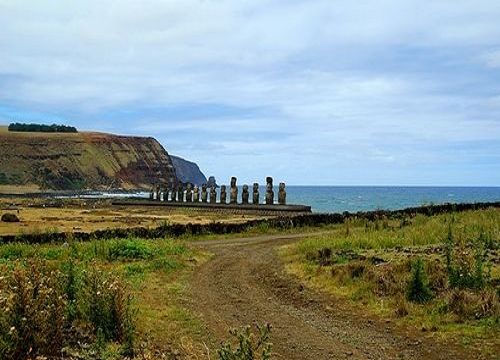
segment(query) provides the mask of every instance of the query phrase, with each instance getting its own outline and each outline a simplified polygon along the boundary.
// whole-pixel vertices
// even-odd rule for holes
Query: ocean
[[[306,204],[311,206],[314,212],[340,212],[347,211],[351,212],[381,209],[390,210],[429,204],[485,202],[500,201],[500,187],[404,187],[382,186],[287,186],[287,202],[291,204]]]
[[[385,186],[287,186],[287,204],[294,204],[311,205],[313,212],[342,212],[347,211],[352,212],[382,209],[389,210],[432,204],[485,202],[500,201],[500,187],[407,187]],[[145,198],[149,197],[148,193],[123,194],[111,193],[101,193],[99,194],[87,195],[82,197],[132,197]],[[263,203],[265,196],[265,187],[260,186],[260,199]],[[277,201],[278,189],[275,185],[275,201]],[[241,199],[241,187],[239,187],[239,199]],[[253,196],[250,192],[250,201]],[[253,191],[250,186],[249,192]]]

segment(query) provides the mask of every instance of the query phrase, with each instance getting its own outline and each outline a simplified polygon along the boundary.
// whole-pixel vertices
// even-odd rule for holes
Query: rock
[[[171,155],[170,156],[178,179],[183,182],[189,182],[195,185],[200,186],[207,183],[207,180],[205,176],[201,171],[196,163],[189,161],[177,156]]]
[[[10,213],[6,213],[2,215],[1,220],[3,222],[8,222],[12,223],[16,222],[20,222],[20,220],[17,216],[17,215]]]

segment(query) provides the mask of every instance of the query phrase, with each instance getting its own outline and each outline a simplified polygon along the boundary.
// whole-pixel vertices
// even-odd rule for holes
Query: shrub
[[[373,291],[375,295],[382,296],[399,295],[404,294],[406,283],[403,274],[406,270],[407,266],[406,264],[391,264],[387,263],[379,266],[368,265],[365,269],[363,276],[363,279],[367,280],[369,283],[374,284]]]
[[[319,249],[318,252],[317,259],[320,265],[323,266],[330,265],[331,263],[331,259],[332,252],[330,248],[321,248],[323,249]]]
[[[35,259],[25,264],[19,262],[15,263],[12,270],[5,276],[0,277],[0,359],[28,359],[40,357],[56,358],[62,355],[64,351],[73,347],[83,348],[92,342],[113,341],[122,344],[123,354],[127,356],[133,355],[136,314],[131,305],[131,299],[124,284],[119,278],[92,266],[87,269],[78,267],[71,258],[60,270],[48,262]]]
[[[406,317],[409,313],[409,305],[405,297],[403,296],[397,296],[395,302],[395,315],[399,318]]]
[[[483,290],[477,292],[461,289],[453,289],[450,293],[447,299],[448,310],[458,316],[458,320],[461,321],[486,318],[489,317],[494,317],[497,321],[500,317],[500,304],[498,294],[493,289]]]
[[[4,280],[1,290],[0,316],[2,324],[0,332],[0,358],[24,359],[34,357],[39,355],[52,356],[59,354],[62,348],[65,323],[65,311],[66,301],[62,294],[60,285],[61,273],[46,266],[37,260],[33,260],[26,266],[17,265],[10,276]]]
[[[349,276],[353,279],[361,277],[365,272],[366,268],[366,266],[364,262],[360,261],[354,261],[356,262],[351,262],[347,264],[347,270],[349,274]]]
[[[234,329],[230,331],[230,334],[238,340],[238,347],[234,351],[230,343],[224,343],[221,348],[217,352],[220,360],[252,360],[256,359],[267,360],[271,359],[271,351],[272,345],[269,341],[271,330],[271,324],[266,324],[263,326],[256,325],[257,333],[252,332],[250,325],[240,329]]]
[[[142,241],[131,239],[125,240],[118,240],[111,242],[108,251],[108,260],[112,261],[118,259],[149,259],[154,256],[154,250],[147,244]]]
[[[407,287],[407,300],[418,303],[424,303],[429,301],[432,297],[432,293],[428,285],[427,277],[425,271],[423,259],[419,258],[412,264],[412,275]]]
[[[490,274],[485,271],[486,259],[486,255],[484,239],[482,235],[469,246],[464,239],[454,240],[450,229],[445,246],[446,252],[446,260],[449,283],[452,288],[467,289],[473,289],[478,290],[483,289],[490,279]]]
[[[96,337],[100,332],[106,341],[114,341],[123,342],[134,328],[133,313],[130,304],[131,299],[126,293],[125,287],[118,277],[106,273],[94,267],[90,267],[85,273],[83,281],[83,291],[79,300],[80,310],[82,318],[91,324],[93,331]]]

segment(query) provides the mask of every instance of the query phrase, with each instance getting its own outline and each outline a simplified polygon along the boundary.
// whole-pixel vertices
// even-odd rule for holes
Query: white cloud
[[[199,131],[205,120],[198,115],[192,119],[139,115],[132,130],[159,135],[170,150],[189,151],[185,156],[197,157],[225,176],[228,170],[219,163],[234,157],[259,172],[272,170],[277,161],[293,169],[293,162],[286,155],[299,151],[306,168],[323,161],[333,165],[392,163],[405,164],[420,159],[441,159],[440,152],[405,147],[405,141],[412,139],[415,147],[434,142],[495,141],[500,137],[496,97],[500,92],[492,75],[478,80],[478,71],[494,71],[500,64],[500,37],[500,3],[496,1],[440,1],[432,2],[391,0],[377,1],[278,1],[192,0],[138,1],[130,0],[70,2],[0,0],[0,103],[93,119],[121,109],[170,107],[179,104],[220,104],[228,107],[269,109],[270,114],[250,114],[243,119],[227,116],[209,120],[210,127],[224,129],[216,139],[206,139],[207,144],[217,156],[217,161],[188,142],[191,137],[175,138],[175,132]],[[239,133],[262,131],[277,135],[250,142],[231,138],[230,125]],[[122,129],[119,120],[93,121],[104,129]],[[476,65],[477,55],[489,69],[464,69]],[[289,171],[287,175],[294,179],[306,174]],[[327,180],[334,183],[337,175],[332,171]],[[287,131],[287,139],[280,136],[280,131]],[[386,150],[387,141],[394,145]]]

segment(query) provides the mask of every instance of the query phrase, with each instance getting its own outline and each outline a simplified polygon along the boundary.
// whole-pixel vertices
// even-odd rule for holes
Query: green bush
[[[107,259],[111,261],[119,259],[149,259],[153,257],[155,253],[154,249],[148,244],[143,241],[132,239],[125,240],[117,240],[110,243],[108,250]]]
[[[124,286],[118,277],[106,273],[94,267],[90,267],[85,273],[83,281],[83,286],[79,301],[81,316],[92,325],[95,335],[101,332],[106,341],[116,341],[121,342],[125,340],[129,325],[133,323],[129,317],[133,314],[130,310],[130,297],[126,294]]]
[[[220,360],[252,360],[256,359],[267,360],[271,359],[271,351],[272,345],[269,341],[271,330],[271,324],[266,324],[263,326],[256,325],[256,333],[252,332],[250,325],[240,329],[234,329],[230,331],[230,334],[237,339],[238,345],[234,350],[230,343],[224,343],[221,348],[217,352]]]
[[[77,133],[77,128],[70,126],[51,124],[53,125],[37,124],[11,123],[8,127],[8,131],[29,132],[52,132],[73,133]]]
[[[468,243],[462,238],[455,241],[450,227],[445,245],[445,252],[447,269],[450,287],[461,289],[472,289],[479,290],[484,289],[491,277],[490,273],[484,270],[487,266],[486,255],[486,248],[489,244],[489,240],[482,231],[479,236],[475,241]]]
[[[407,287],[407,300],[418,303],[423,303],[427,302],[432,299],[432,293],[429,287],[427,277],[425,271],[423,259],[419,258],[412,263],[412,275]]]

